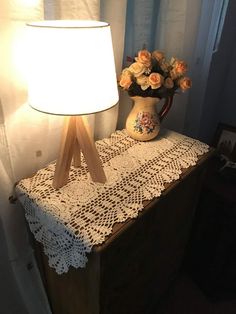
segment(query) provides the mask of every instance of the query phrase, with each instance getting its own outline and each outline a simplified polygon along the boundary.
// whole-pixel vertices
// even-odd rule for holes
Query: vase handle
[[[167,96],[165,100],[165,102],[160,112],[159,113],[159,118],[161,122],[165,116],[166,116],[170,109],[172,105],[173,99],[173,95],[169,96]]]

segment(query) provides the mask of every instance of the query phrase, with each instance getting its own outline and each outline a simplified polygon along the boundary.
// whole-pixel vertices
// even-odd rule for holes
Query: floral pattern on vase
[[[134,121],[134,131],[138,132],[142,134],[144,133],[147,134],[151,133],[155,130],[157,123],[158,125],[158,120],[157,115],[154,115],[149,112],[142,112],[142,111],[138,113],[136,118]]]
[[[160,128],[160,119],[159,115],[156,110],[156,105],[160,100],[159,98],[134,96],[130,98],[133,100],[133,107],[126,120],[126,128],[128,135],[135,139],[142,141],[146,141],[151,140],[156,137],[159,132]]]

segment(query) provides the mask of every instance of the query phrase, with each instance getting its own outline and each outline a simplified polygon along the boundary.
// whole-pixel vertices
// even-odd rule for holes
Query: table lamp
[[[28,56],[28,101],[31,107],[45,113],[66,116],[59,154],[56,165],[53,182],[53,188],[58,189],[68,182],[69,173],[72,157],[76,167],[80,166],[80,155],[82,151],[93,182],[105,183],[106,178],[93,138],[87,124],[85,115],[103,111],[115,105],[118,101],[118,93],[114,59],[110,27],[108,23],[97,21],[75,20],[49,20],[30,23],[27,24]]]

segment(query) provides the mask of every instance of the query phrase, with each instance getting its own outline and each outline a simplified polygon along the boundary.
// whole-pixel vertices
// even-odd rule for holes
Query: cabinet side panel
[[[89,257],[89,261],[86,268],[80,269],[82,268],[77,269],[70,267],[69,272],[59,275],[48,265],[48,259],[43,252],[41,244],[36,243],[38,260],[40,255],[41,264],[40,269],[41,275],[44,280],[45,290],[46,290],[53,314],[73,314],[77,313],[82,314],[99,314],[99,296],[100,274],[100,256],[97,254],[91,254]]]
[[[152,203],[140,213],[139,218],[132,221],[129,227],[123,232],[115,237],[113,241],[102,251],[101,260],[101,314],[136,314],[151,313],[160,298],[167,290],[171,282],[176,276],[181,266],[185,250],[192,224],[196,203],[199,193],[203,176],[203,169],[197,167],[189,175],[178,181],[173,189],[168,193],[160,198],[158,202]]]

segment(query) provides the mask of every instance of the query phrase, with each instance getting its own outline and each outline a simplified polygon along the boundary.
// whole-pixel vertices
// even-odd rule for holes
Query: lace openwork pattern
[[[94,245],[101,244],[112,231],[113,225],[118,222],[123,222],[129,218],[135,218],[143,207],[143,200],[150,200],[155,197],[159,197],[164,189],[166,184],[178,179],[182,169],[196,164],[198,157],[208,151],[208,146],[201,142],[168,130],[163,130],[156,140],[148,142],[141,142],[134,140],[127,135],[126,130],[115,132],[109,139],[97,140],[96,144],[108,181],[104,184],[95,183],[91,180],[82,156],[82,164],[80,168],[71,167],[69,180],[68,184],[58,190],[52,188],[52,182],[55,166],[55,162],[37,172],[33,177],[21,180],[16,189],[18,197],[25,209],[25,214],[31,230],[37,240],[43,244],[45,254],[49,257],[49,265],[54,268],[58,274],[66,273],[70,266],[77,267],[85,267],[87,260],[87,255]]]

